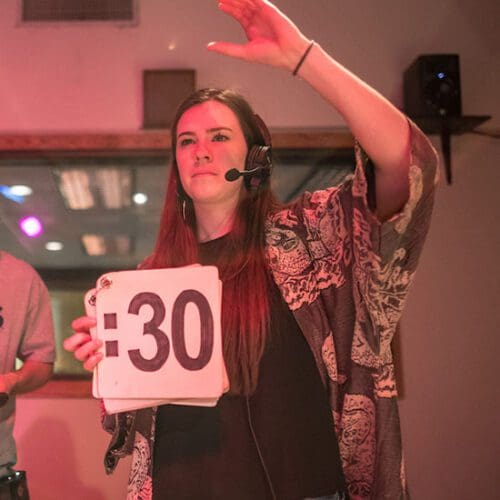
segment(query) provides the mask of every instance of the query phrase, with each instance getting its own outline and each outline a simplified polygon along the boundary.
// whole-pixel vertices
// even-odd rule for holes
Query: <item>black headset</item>
[[[264,140],[264,145],[253,145],[248,152],[245,164],[245,175],[243,173],[245,185],[248,190],[257,190],[261,185],[267,181],[271,174],[273,166],[272,159],[272,154],[271,135],[267,127],[262,119],[259,115],[255,114],[254,117],[255,122]]]

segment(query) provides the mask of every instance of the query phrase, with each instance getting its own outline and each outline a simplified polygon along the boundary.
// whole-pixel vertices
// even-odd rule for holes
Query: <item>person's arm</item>
[[[0,375],[0,393],[15,394],[20,394],[30,392],[44,385],[50,378],[53,372],[53,364],[49,363],[26,360],[19,370]]]
[[[375,165],[377,207],[376,214],[380,220],[385,220],[401,209],[409,196],[408,173],[410,158],[410,131],[406,117],[386,99],[328,55],[320,46],[314,44],[300,66],[297,74],[311,85],[322,97],[340,113],[363,148]],[[220,0],[219,8],[237,20],[245,31],[248,43],[241,45],[224,42],[213,42],[208,45],[208,49],[233,57],[283,68],[292,73],[307,50],[311,43],[287,17],[267,0]]]

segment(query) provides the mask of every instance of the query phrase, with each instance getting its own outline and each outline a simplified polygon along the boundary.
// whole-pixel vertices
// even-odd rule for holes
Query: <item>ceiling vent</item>
[[[21,23],[28,23],[61,22],[110,22],[131,23],[135,21],[136,7],[135,9],[136,0],[22,0],[21,7]]]

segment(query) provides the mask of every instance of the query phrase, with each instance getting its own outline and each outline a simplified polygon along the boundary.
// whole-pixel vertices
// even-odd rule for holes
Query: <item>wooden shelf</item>
[[[17,156],[43,153],[60,155],[71,154],[134,154],[161,155],[170,150],[170,129],[162,130],[143,130],[135,132],[103,133],[46,133],[0,134],[0,154]],[[331,129],[276,129],[271,131],[274,149],[297,149],[318,148],[349,149],[354,146],[354,139],[351,133],[345,128]]]
[[[413,117],[412,120],[421,128],[424,133],[431,134],[439,134],[444,131],[452,135],[460,135],[473,130],[480,125],[489,120],[492,116],[459,116],[441,117],[437,116],[431,117]]]

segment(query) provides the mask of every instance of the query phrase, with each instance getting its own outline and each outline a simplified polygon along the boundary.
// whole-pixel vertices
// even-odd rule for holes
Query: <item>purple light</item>
[[[43,231],[43,227],[39,219],[33,216],[29,216],[24,218],[19,221],[19,225],[22,230],[27,236],[32,237],[36,237],[40,235]]]

